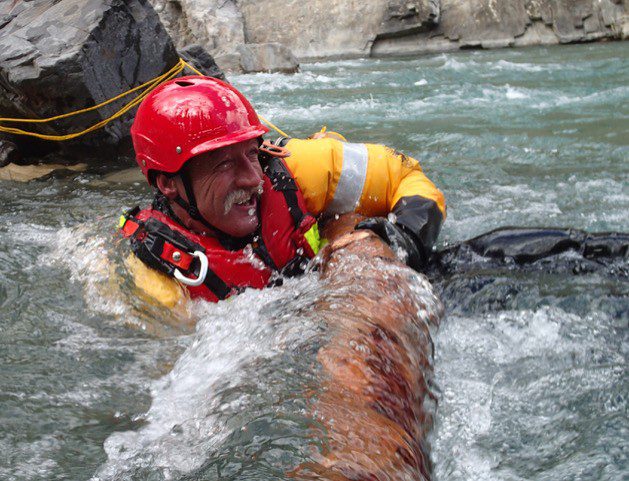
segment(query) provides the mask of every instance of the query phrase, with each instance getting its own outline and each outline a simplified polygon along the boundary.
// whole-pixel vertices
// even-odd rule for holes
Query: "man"
[[[133,251],[145,264],[175,278],[185,286],[191,296],[216,301],[226,298],[248,287],[260,288],[277,283],[282,277],[300,274],[321,246],[316,219],[354,211],[368,218],[355,227],[374,231],[414,268],[419,270],[426,262],[445,216],[445,202],[442,194],[423,173],[417,161],[380,145],[350,143],[328,137],[306,140],[281,138],[274,146],[261,140],[267,131],[245,97],[233,87],[214,78],[191,76],[166,82],[152,92],[140,105],[131,131],[137,161],[150,184],[158,189],[152,208],[141,211],[137,208],[127,213],[121,223],[124,235],[130,238]]]

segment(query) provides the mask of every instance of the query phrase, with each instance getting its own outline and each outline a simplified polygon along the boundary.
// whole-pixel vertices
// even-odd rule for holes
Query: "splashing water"
[[[204,479],[251,479],[264,473],[264,479],[284,479],[287,473],[301,465],[325,467],[323,456],[336,425],[344,421],[368,430],[375,417],[360,419],[367,412],[364,408],[351,413],[348,419],[326,417],[323,413],[332,412],[339,415],[334,386],[326,386],[327,375],[321,373],[321,349],[327,346],[329,356],[331,340],[347,335],[353,338],[351,325],[337,322],[341,306],[362,294],[365,285],[338,284],[338,275],[333,283],[320,281],[312,274],[300,279],[286,282],[283,287],[261,291],[250,290],[228,302],[216,304],[194,303],[193,310],[199,320],[194,339],[169,373],[151,385],[152,401],[150,409],[141,417],[142,425],[140,429],[112,434],[105,443],[108,460],[93,479],[142,479],[157,475],[165,479],[174,479],[186,474],[202,475]],[[429,319],[438,316],[441,308],[427,281],[405,268],[391,268],[380,262],[375,266],[364,265],[364,261],[350,259],[344,266],[354,277],[381,275],[383,280],[402,276],[410,282],[411,306],[416,302],[417,328]],[[377,317],[362,318],[361,329],[377,327]],[[352,442],[348,434],[336,434],[334,439],[343,446]],[[421,352],[413,334],[408,341],[413,351]],[[369,349],[366,343],[362,348],[352,341],[342,349]],[[365,461],[354,460],[355,470],[363,467]],[[411,334],[416,327],[402,323]],[[425,370],[428,376],[431,364],[429,360]]]

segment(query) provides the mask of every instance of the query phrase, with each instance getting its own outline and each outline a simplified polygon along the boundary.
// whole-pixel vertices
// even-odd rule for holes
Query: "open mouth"
[[[225,206],[225,215],[234,208],[241,209],[247,209],[247,215],[254,215],[256,211],[258,194],[257,192],[253,192],[247,193],[242,191],[234,195],[232,199],[228,199]]]
[[[234,205],[244,207],[248,207],[253,206],[256,202],[256,194],[252,193],[248,198],[244,198],[240,200],[234,202]]]

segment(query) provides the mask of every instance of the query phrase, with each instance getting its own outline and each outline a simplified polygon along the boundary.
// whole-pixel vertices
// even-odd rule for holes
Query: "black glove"
[[[400,248],[406,256],[405,262],[410,267],[419,272],[426,264],[427,257],[421,244],[414,235],[404,229],[402,226],[395,224],[384,218],[378,217],[365,219],[356,225],[355,230],[364,229],[371,230],[386,242],[399,257],[400,253]]]

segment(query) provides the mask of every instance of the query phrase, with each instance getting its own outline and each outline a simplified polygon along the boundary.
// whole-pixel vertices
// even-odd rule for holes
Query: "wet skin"
[[[192,157],[184,166],[191,182],[199,211],[206,221],[217,229],[233,237],[244,237],[253,233],[258,226],[257,207],[259,191],[263,178],[262,169],[258,159],[259,150],[256,138]],[[179,196],[189,202],[180,176],[170,177],[158,175],[156,179],[157,186],[169,200],[173,201]],[[203,224],[191,218],[185,210],[171,201],[174,212],[191,230],[212,235]]]

